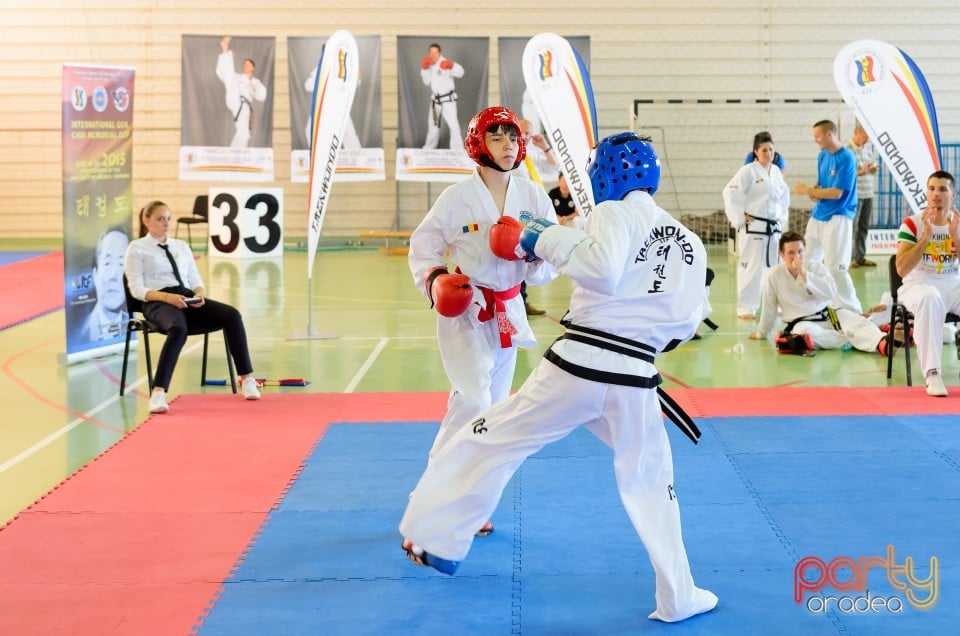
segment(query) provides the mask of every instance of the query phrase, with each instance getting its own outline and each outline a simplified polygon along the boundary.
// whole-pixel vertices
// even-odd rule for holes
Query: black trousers
[[[166,338],[158,360],[153,386],[167,390],[180,353],[188,336],[217,328],[222,328],[231,352],[238,375],[245,375],[251,373],[252,369],[243,321],[239,311],[227,304],[218,302],[207,298],[203,306],[180,309],[164,302],[153,301],[143,304],[143,315],[166,332]]]

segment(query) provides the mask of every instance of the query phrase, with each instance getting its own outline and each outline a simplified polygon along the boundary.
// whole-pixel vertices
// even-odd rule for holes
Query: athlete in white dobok
[[[654,356],[692,338],[700,321],[705,297],[706,252],[698,238],[652,201],[660,180],[660,163],[649,141],[628,132],[604,139],[595,150],[588,169],[597,203],[582,230],[536,219],[514,232],[491,233],[491,250],[506,258],[542,258],[574,282],[575,287],[564,323],[566,331],[551,347],[518,392],[483,412],[434,454],[411,497],[400,525],[404,549],[411,560],[451,575],[470,550],[475,529],[494,511],[505,486],[524,460],[547,444],[562,439],[580,425],[585,426],[613,449],[615,473],[623,504],[650,557],[656,574],[656,608],[649,617],[672,623],[712,610],[719,601],[713,593],[695,586],[683,544],[677,496],[673,486],[672,456],[656,387],[662,382],[654,363]],[[578,546],[577,550],[588,554],[605,546]]]
[[[788,226],[788,217],[790,190],[774,160],[775,150],[770,133],[762,132],[755,135],[753,144],[755,160],[743,166],[725,186],[722,194],[727,218],[736,230],[739,256],[737,265],[738,317],[744,319],[753,319],[760,308],[762,279],[770,269],[779,262],[778,247],[779,237]]]
[[[848,344],[862,352],[887,354],[887,340],[877,325],[861,314],[833,305],[836,292],[836,282],[823,262],[805,260],[805,238],[797,232],[787,231],[779,238],[779,252],[782,262],[769,270],[763,283],[762,306],[757,330],[750,334],[750,339],[762,340],[767,338],[781,318],[788,324],[779,334],[781,338],[791,334],[804,337],[803,345],[798,344],[798,353],[804,353],[812,349],[836,349]]]
[[[417,288],[437,310],[437,339],[443,366],[452,386],[446,412],[430,454],[434,455],[452,435],[479,415],[484,409],[508,396],[512,385],[518,347],[533,347],[536,343],[520,294],[521,281],[536,285],[555,279],[556,271],[544,261],[503,262],[490,249],[491,236],[503,231],[505,223],[497,220],[506,217],[516,225],[535,220],[557,221],[551,202],[542,188],[529,180],[516,177],[515,169],[523,161],[525,148],[515,113],[501,106],[485,109],[472,118],[464,144],[467,154],[479,165],[473,176],[445,189],[411,236],[408,261]],[[473,530],[487,535],[494,527],[483,518]]]

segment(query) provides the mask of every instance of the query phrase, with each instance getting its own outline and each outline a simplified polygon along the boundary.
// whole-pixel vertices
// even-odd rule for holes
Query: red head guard
[[[516,130],[518,145],[518,152],[513,168],[517,167],[524,159],[526,155],[524,138],[520,130],[519,120],[513,111],[503,106],[485,108],[471,119],[464,143],[465,150],[470,158],[480,165],[490,167],[501,170],[493,160],[486,146],[484,136],[487,131],[502,125],[514,126]]]

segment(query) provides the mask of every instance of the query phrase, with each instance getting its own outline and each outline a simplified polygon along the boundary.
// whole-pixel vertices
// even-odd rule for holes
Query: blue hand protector
[[[544,219],[534,219],[525,226],[520,235],[520,245],[526,253],[536,258],[537,256],[535,249],[538,240],[543,231],[556,224]]]

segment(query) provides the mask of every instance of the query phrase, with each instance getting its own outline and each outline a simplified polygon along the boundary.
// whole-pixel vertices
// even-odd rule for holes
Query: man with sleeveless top
[[[960,269],[957,252],[960,241],[960,213],[955,206],[956,188],[954,176],[947,171],[935,171],[927,180],[927,207],[921,214],[908,217],[900,226],[895,268],[904,280],[897,297],[914,316],[914,338],[921,368],[924,374],[927,394],[934,397],[945,397],[947,392],[941,373],[943,343],[942,330],[947,312],[960,313]]]

